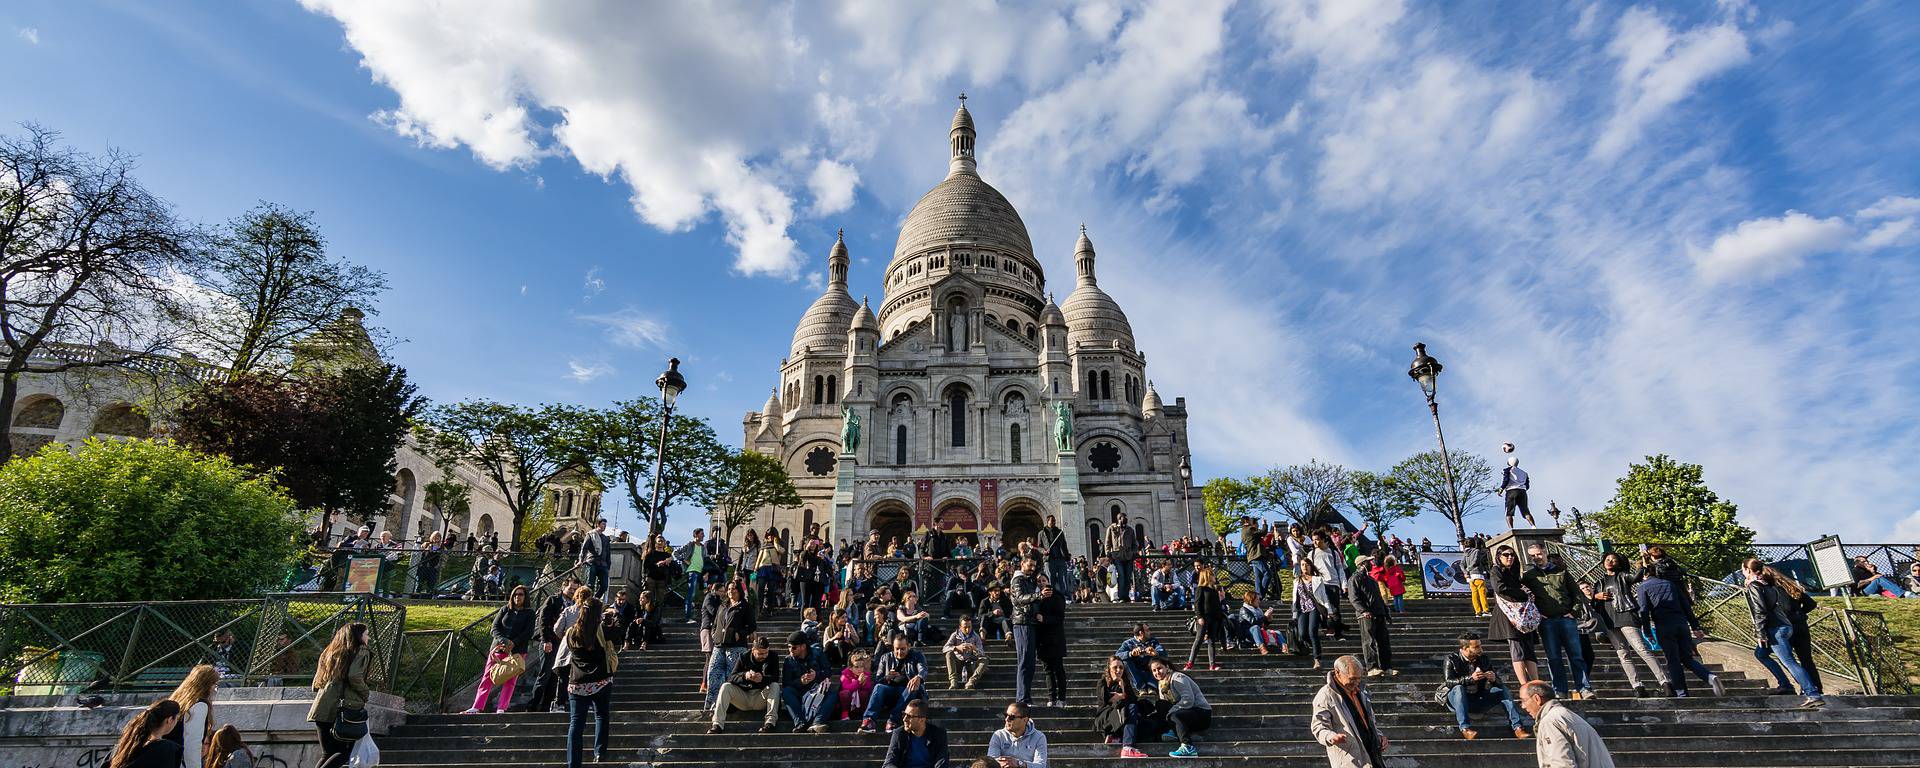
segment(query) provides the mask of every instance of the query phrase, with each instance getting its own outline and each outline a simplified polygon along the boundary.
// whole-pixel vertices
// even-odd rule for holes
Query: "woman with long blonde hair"
[[[340,626],[322,653],[311,685],[317,692],[309,713],[309,720],[315,724],[322,752],[315,768],[338,768],[345,765],[357,736],[337,732],[337,728],[343,720],[364,730],[366,719],[365,707],[370,690],[367,679],[371,653],[366,652],[368,626],[362,622]]]
[[[203,762],[203,748],[212,731],[212,717],[211,706],[215,688],[220,678],[220,672],[212,665],[203,664],[193,667],[168,698],[180,706],[181,716],[175,728],[167,737],[181,746],[181,767],[195,768]]]
[[[179,764],[180,747],[167,736],[178,726],[181,712],[178,703],[169,698],[157,700],[132,718],[123,729],[107,762],[107,768],[177,768]]]

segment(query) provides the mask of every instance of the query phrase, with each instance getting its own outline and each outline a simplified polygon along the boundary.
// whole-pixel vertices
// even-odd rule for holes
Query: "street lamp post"
[[[686,380],[678,371],[679,360],[671,357],[668,368],[655,382],[660,390],[663,405],[649,520],[649,542],[664,529],[665,512],[661,504],[666,440],[676,398],[686,387]]]
[[[1189,493],[1192,475],[1190,456],[1182,456],[1178,471],[1182,482],[1181,486],[1183,510],[1186,516],[1187,538],[1191,540],[1194,535]]]
[[[1438,376],[1444,368],[1441,363],[1427,354],[1425,343],[1415,343],[1414,348],[1416,356],[1409,368],[1408,375],[1416,381],[1423,393],[1433,419],[1440,451],[1443,472],[1447,485],[1452,519],[1460,545],[1464,551],[1466,539],[1462,519],[1462,509],[1439,417],[1436,397]]]

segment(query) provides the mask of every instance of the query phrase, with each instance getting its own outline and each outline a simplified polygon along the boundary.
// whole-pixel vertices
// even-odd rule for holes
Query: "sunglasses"
[[[1025,716],[1017,714],[1009,713],[1004,716],[1004,720],[1010,721],[1023,718]]]

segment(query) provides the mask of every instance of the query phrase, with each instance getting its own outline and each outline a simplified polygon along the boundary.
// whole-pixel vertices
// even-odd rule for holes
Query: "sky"
[[[741,416],[767,399],[798,318],[820,291],[835,230],[846,229],[853,293],[874,297],[904,214],[946,172],[946,127],[962,90],[977,123],[979,171],[1017,206],[1063,302],[1080,223],[1098,247],[1102,285],[1128,313],[1158,392],[1188,399],[1197,481],[1315,459],[1378,471],[1434,444],[1433,425],[1406,368],[1418,341],[1445,364],[1438,393],[1450,447],[1491,456],[1511,440],[1532,475],[1535,506],[1601,508],[1630,462],[1657,452],[1706,466],[1706,479],[1765,540],[1920,541],[1920,102],[1920,5],[1905,2],[1411,3],[1394,0],[1154,0],[744,3],[328,0],[147,3],[23,0],[0,8],[0,131],[36,121],[82,150],[135,153],[142,181],[192,221],[223,222],[264,199],[314,213],[334,252],[387,273],[393,285],[371,319],[399,339],[392,356],[437,403],[472,398],[595,405],[644,394],[672,355],[691,384],[680,405],[738,446]],[[1402,530],[1446,541],[1451,527],[1431,515]],[[678,539],[699,514],[676,509],[668,532]],[[1498,513],[1468,520],[1469,530],[1494,530]]]

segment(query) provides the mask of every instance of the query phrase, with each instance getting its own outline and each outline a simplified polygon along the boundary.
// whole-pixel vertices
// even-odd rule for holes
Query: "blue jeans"
[[[895,686],[880,683],[875,685],[863,719],[872,720],[884,715],[888,723],[899,726],[907,704],[914,699],[925,701],[926,695],[924,686],[911,692],[905,685]]]
[[[1891,580],[1884,576],[1878,576],[1862,588],[1862,595],[1867,596],[1877,596],[1883,591],[1891,592],[1895,596],[1908,596],[1908,591]]]
[[[1255,591],[1264,596],[1268,593],[1269,570],[1267,562],[1263,560],[1256,560],[1251,562],[1252,571]]]
[[[604,600],[608,585],[609,572],[607,565],[590,563],[587,567],[587,582],[592,594]]]
[[[817,711],[807,712],[803,705],[803,699],[811,691],[810,687],[787,685],[781,688],[781,702],[788,716],[796,726],[825,724],[826,714],[836,708],[836,702],[823,701],[821,706]],[[835,690],[829,690],[827,695],[837,697],[837,680],[823,680],[816,680],[815,685],[825,685],[831,683]]]
[[[1144,657],[1128,657],[1124,659],[1135,689],[1157,689],[1157,682],[1153,677],[1151,671],[1151,656]]]
[[[1319,661],[1321,657],[1320,618],[1318,611],[1303,612],[1297,616],[1295,622],[1295,650],[1307,650],[1315,661]]]
[[[911,642],[917,645],[925,643],[925,631],[927,624],[927,620],[916,620],[909,622],[902,623],[899,628]]]
[[[1157,610],[1185,608],[1185,601],[1180,589],[1176,586],[1155,588],[1152,592],[1153,607]]]
[[[1766,632],[1762,639],[1763,644],[1756,647],[1754,653],[1757,659],[1772,675],[1782,688],[1789,685],[1788,672],[1804,696],[1815,699],[1823,698],[1820,687],[1810,679],[1804,667],[1797,660],[1791,647],[1792,627],[1780,626]],[[1786,666],[1786,671],[1781,670],[1782,665]]]
[[[595,748],[596,762],[604,757],[608,747],[610,718],[609,707],[612,688],[609,684],[591,696],[569,695],[569,716],[567,738],[568,757],[567,768],[578,768],[581,764],[582,743],[589,709],[591,709],[595,720]]]
[[[1036,671],[1037,649],[1034,629],[1032,625],[1021,624],[1013,626],[1013,636],[1015,644],[1015,676],[1016,674],[1014,701],[1030,703],[1030,691]],[[879,699],[877,685],[874,698]]]
[[[705,695],[705,709],[713,709],[720,688],[741,656],[748,650],[745,646],[735,647],[723,647],[715,646],[711,653],[707,671],[708,686]]]
[[[1471,711],[1488,708],[1497,703],[1504,707],[1510,728],[1519,728],[1526,727],[1527,720],[1506,690],[1498,686],[1490,686],[1483,692],[1470,692],[1471,685],[1457,685],[1450,690],[1447,697],[1448,702],[1456,717],[1458,728],[1467,729],[1471,727],[1469,716]]]
[[[1048,576],[1056,591],[1063,596],[1071,596],[1073,592],[1070,577],[1070,564],[1068,560],[1060,559],[1048,560]]]
[[[1572,690],[1584,690],[1589,688],[1587,670],[1581,651],[1576,623],[1572,618],[1550,618],[1542,621],[1539,628],[1550,670],[1553,688],[1559,696],[1566,697],[1569,692],[1568,664],[1572,666]]]
[[[694,572],[688,574],[686,578],[685,601],[683,616],[683,620],[692,620],[700,603],[701,591],[704,577],[702,573]]]
[[[1132,562],[1115,564],[1114,568],[1115,584],[1117,588],[1118,602],[1129,602],[1133,601],[1132,582]]]

